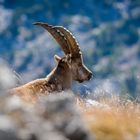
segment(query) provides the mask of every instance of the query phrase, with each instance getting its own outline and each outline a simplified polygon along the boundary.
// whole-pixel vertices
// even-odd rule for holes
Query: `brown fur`
[[[59,56],[55,56],[55,60],[57,61],[57,65],[47,77],[45,78],[35,80],[28,83],[19,87],[14,88],[10,90],[10,93],[16,95],[17,95],[23,99],[24,101],[31,102],[36,102],[36,101],[39,97],[43,95],[47,95],[51,93],[54,93],[69,89],[71,89],[71,85],[73,80],[75,80],[81,82],[85,81],[90,79],[92,75],[91,71],[83,64],[83,59],[82,54],[80,51],[80,49],[75,39],[69,31],[64,28],[64,29],[61,33],[62,28],[63,27],[60,28],[61,30],[58,31],[59,28],[53,27],[47,24],[43,23],[38,23],[35,25],[40,25],[44,27],[51,33],[61,46],[66,55],[64,56],[66,57],[60,58]],[[76,51],[71,51],[75,49],[73,48],[77,48]],[[60,42],[63,40],[63,43]],[[73,45],[75,46],[70,46]]]
[[[35,80],[28,83],[19,87],[14,88],[9,92],[12,94],[20,96],[21,98],[27,102],[36,102],[36,101],[39,97],[43,95],[47,95],[51,93],[58,92],[72,88],[71,87],[72,78],[71,76],[71,72],[68,65],[64,60],[64,58],[62,59],[60,59],[57,65],[47,77],[45,78]]]

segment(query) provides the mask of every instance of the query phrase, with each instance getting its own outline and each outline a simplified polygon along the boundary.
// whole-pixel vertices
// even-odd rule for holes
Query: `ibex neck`
[[[52,85],[53,87],[54,85],[54,90],[59,91],[70,89],[71,89],[72,81],[71,71],[67,71],[63,73],[64,72],[60,73],[56,68],[51,72],[50,73],[47,77],[47,79],[48,83]]]

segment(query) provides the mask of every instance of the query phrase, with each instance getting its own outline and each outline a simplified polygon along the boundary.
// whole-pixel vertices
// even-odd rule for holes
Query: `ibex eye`
[[[81,66],[81,63],[79,63],[78,66]]]

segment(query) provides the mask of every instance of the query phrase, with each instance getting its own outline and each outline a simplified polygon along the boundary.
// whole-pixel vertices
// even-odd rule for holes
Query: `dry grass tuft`
[[[127,100],[129,99],[122,100],[118,97],[113,97],[109,99],[101,99],[100,102],[101,104],[110,106],[108,107],[110,108],[100,108],[92,106],[88,107],[87,108],[85,104],[81,105],[82,110],[85,110],[81,112],[84,114],[84,118],[93,136],[96,140],[139,140],[140,138],[140,104],[133,101]]]

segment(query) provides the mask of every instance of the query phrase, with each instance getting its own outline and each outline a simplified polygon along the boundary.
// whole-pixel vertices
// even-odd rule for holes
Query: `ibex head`
[[[77,81],[82,82],[86,80],[90,80],[90,79],[92,76],[92,72],[84,65],[83,60],[82,54],[80,50],[79,46],[75,38],[70,31],[61,26],[53,26],[46,24],[48,23],[36,22],[38,23],[34,23],[34,25],[38,25],[41,26],[47,30],[55,39],[59,44],[63,50],[65,54],[66,55],[62,58],[58,57],[55,57],[58,62],[58,65],[60,65],[60,67],[62,62],[62,68],[64,66],[70,69],[70,74],[71,72],[72,79]]]

